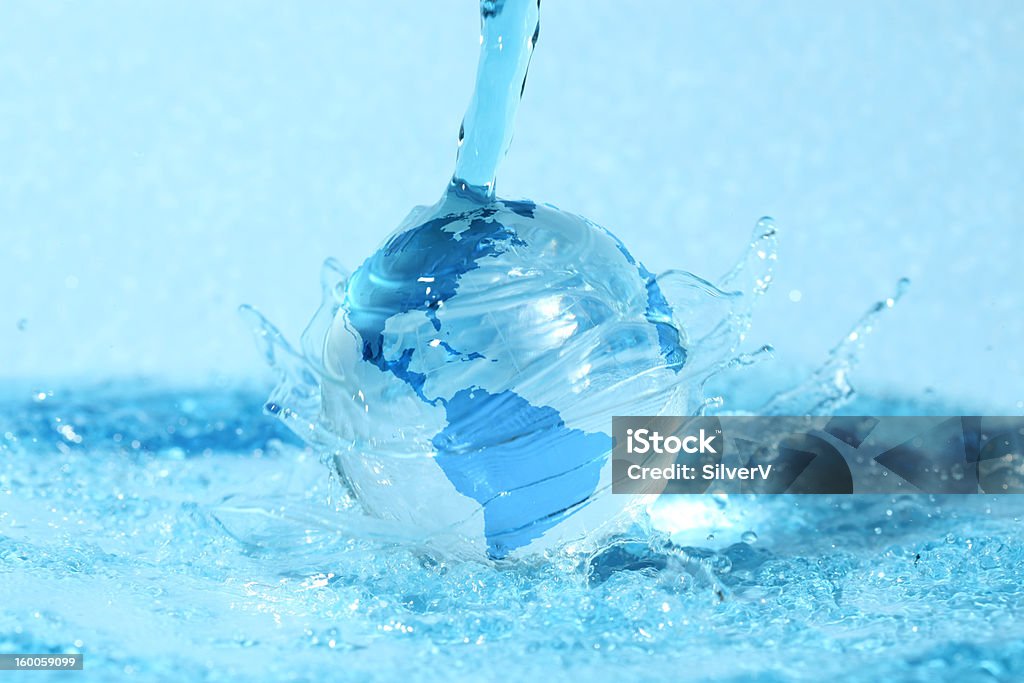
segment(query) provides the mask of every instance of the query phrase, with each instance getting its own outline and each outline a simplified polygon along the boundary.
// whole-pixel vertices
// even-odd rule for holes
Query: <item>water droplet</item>
[[[742,534],[741,539],[742,543],[751,544],[755,543],[758,539],[757,535],[753,530],[748,530]]]
[[[732,568],[732,561],[727,555],[716,555],[710,560],[709,564],[710,568],[717,574],[726,574],[731,572]]]

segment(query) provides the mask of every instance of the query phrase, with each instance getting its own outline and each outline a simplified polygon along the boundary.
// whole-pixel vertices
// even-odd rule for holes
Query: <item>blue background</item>
[[[929,389],[999,414],[1024,409],[1022,238],[1024,199],[1024,4],[1008,2],[772,3],[549,1],[542,7],[542,28],[512,149],[498,177],[498,194],[550,202],[612,228],[653,271],[675,267],[716,276],[739,255],[758,216],[773,214],[783,232],[775,286],[756,315],[752,341],[775,343],[782,366],[813,366],[871,302],[890,293],[901,275],[913,279],[912,290],[869,343],[858,382],[914,395]],[[319,263],[330,254],[354,269],[417,203],[433,203],[452,172],[458,124],[470,96],[477,55],[478,16],[474,3],[107,3],[0,3],[0,290],[0,377],[49,383],[141,375],[172,384],[260,378],[265,371],[233,309],[252,302],[294,339],[317,306]]]

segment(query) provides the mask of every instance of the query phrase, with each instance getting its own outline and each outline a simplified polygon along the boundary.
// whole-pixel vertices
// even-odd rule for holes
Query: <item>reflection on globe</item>
[[[679,375],[687,361],[687,342],[656,280],[611,233],[580,217],[528,201],[478,200],[450,190],[435,207],[420,208],[347,280],[313,355],[322,355],[321,426],[347,446],[335,450],[334,465],[370,513],[420,528],[426,538],[494,559],[526,555],[578,538],[615,519],[631,497],[610,495],[611,417],[629,414],[681,414],[686,408]]]

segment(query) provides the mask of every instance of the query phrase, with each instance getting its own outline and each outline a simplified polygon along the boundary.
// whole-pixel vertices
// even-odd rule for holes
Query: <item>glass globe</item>
[[[484,554],[493,559],[522,556],[577,539],[615,522],[632,497],[610,495],[611,417],[630,414],[681,414],[686,407],[677,377],[688,359],[684,336],[656,281],[613,234],[583,218],[532,201],[479,200],[450,190],[435,207],[419,207],[349,279],[322,346],[323,366],[330,380],[323,383],[321,424],[348,446],[334,456],[334,465],[369,512],[421,530],[425,539],[469,555]]]

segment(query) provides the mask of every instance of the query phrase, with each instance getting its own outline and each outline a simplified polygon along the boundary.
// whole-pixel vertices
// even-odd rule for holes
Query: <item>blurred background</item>
[[[814,367],[871,303],[892,293],[900,276],[912,278],[912,289],[869,342],[857,384],[914,396],[926,391],[998,415],[1024,411],[1024,286],[1020,273],[1024,234],[1024,4],[997,1],[867,3],[560,0],[543,3],[541,31],[511,152],[498,177],[498,195],[552,203],[609,227],[654,271],[678,267],[714,278],[738,258],[758,217],[771,214],[782,231],[775,285],[758,311],[750,341],[775,344],[780,368]],[[295,340],[319,302],[318,266],[331,255],[353,270],[414,206],[435,202],[452,173],[458,126],[471,92],[478,48],[478,12],[474,2],[387,3],[103,2],[101,6],[66,2],[0,3],[0,381],[40,386],[141,376],[171,385],[270,380],[234,309],[252,303]]]

